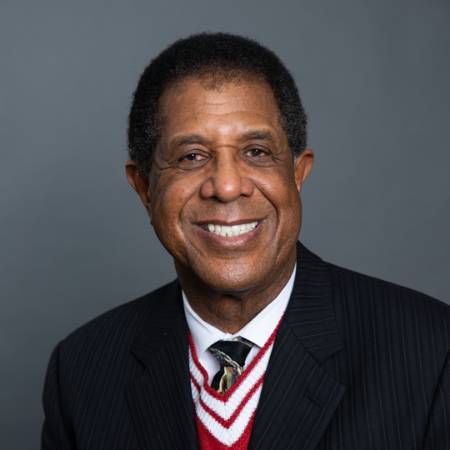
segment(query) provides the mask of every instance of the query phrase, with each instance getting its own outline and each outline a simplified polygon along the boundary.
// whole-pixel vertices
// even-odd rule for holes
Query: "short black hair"
[[[231,80],[248,77],[256,77],[267,83],[272,91],[280,112],[281,123],[286,133],[290,149],[296,157],[305,149],[307,137],[306,128],[307,119],[294,79],[286,67],[273,52],[252,39],[227,33],[200,33],[178,40],[164,50],[146,67],[139,80],[133,99],[129,116],[128,139],[128,154],[143,175],[147,176],[150,171],[153,153],[159,139],[159,126],[158,113],[159,101],[166,88],[186,77],[196,76],[202,77],[211,75],[226,80]]]

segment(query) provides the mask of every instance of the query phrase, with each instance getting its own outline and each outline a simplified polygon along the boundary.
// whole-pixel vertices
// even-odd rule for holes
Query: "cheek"
[[[274,178],[270,182],[267,180],[260,186],[266,197],[271,203],[276,213],[276,217],[279,236],[278,242],[292,241],[292,236],[297,236],[301,225],[301,203],[299,193],[296,186],[294,178],[286,173],[284,173]]]
[[[154,189],[152,205],[152,217],[155,228],[160,228],[169,229],[172,233],[177,227],[182,218],[185,207],[189,199],[192,195],[192,183],[187,183],[183,180],[177,180],[176,177],[166,176],[160,178]]]
[[[270,176],[260,177],[258,181],[258,187],[272,204],[279,212],[284,214],[292,212],[293,213],[298,210],[299,198],[299,193],[297,189],[293,175],[287,171],[279,171],[278,173],[274,173]]]

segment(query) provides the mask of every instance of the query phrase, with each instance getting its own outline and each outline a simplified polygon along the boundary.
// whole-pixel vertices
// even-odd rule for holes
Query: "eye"
[[[185,169],[189,169],[197,167],[203,165],[207,160],[207,156],[201,153],[195,151],[191,151],[182,156],[178,159],[178,166],[181,168]]]
[[[201,160],[203,157],[203,156],[197,153],[190,153],[180,158],[180,160],[195,161]]]
[[[261,148],[256,147],[245,150],[246,155],[254,159],[259,159],[257,160],[263,159],[269,156],[269,152]]]

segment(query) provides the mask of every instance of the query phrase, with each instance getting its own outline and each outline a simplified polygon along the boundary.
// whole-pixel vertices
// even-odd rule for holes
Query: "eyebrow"
[[[196,144],[202,144],[206,145],[210,142],[201,135],[193,133],[176,137],[170,142],[170,147],[179,147],[187,145]],[[275,137],[271,131],[265,130],[250,130],[252,131],[245,132],[240,138],[241,141],[258,140],[264,140],[272,142],[276,141]]]
[[[251,140],[267,140],[265,141],[275,142],[275,137],[271,131],[265,130],[253,130],[243,134],[241,139],[244,141]]]
[[[184,135],[177,137],[176,137],[170,142],[170,146],[172,147],[176,147],[193,144],[204,144],[208,142],[205,138],[198,134],[187,134],[189,135]]]

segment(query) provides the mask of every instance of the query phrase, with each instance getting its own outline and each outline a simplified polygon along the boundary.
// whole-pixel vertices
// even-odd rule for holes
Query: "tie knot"
[[[238,337],[231,341],[226,341],[222,340],[218,341],[209,347],[208,349],[219,362],[221,367],[231,367],[242,370],[247,356],[253,345],[251,342],[242,337]]]

